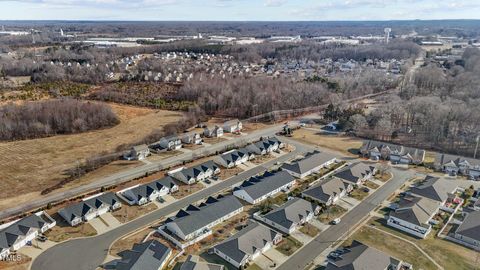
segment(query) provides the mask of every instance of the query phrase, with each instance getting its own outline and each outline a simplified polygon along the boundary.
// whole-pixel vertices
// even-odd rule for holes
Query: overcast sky
[[[154,20],[158,21],[169,20],[182,20],[193,21],[197,20],[210,21],[218,20],[227,21],[247,21],[251,20],[264,21],[294,21],[307,20],[314,21],[337,20],[393,20],[416,19],[480,19],[480,0],[15,0],[0,0],[0,20],[23,20],[27,19],[54,20]]]

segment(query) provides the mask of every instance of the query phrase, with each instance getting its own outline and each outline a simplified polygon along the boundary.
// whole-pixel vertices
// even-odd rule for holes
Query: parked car
[[[49,239],[45,236],[43,235],[38,235],[37,238],[38,241],[43,242],[47,241]]]
[[[164,203],[165,201],[162,197],[158,197],[158,199],[157,199],[160,203]]]
[[[211,184],[211,181],[209,179],[205,179],[204,182],[208,184]]]
[[[341,221],[341,219],[339,218],[334,219],[331,223],[332,225],[336,225],[340,223]]]
[[[370,189],[368,187],[364,187],[363,190],[365,192],[370,192]]]

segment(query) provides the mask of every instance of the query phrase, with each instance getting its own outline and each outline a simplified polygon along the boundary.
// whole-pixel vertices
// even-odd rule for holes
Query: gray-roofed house
[[[454,237],[462,243],[467,246],[479,250],[480,248],[480,211],[473,211],[467,214],[467,215],[457,229],[455,233]]]
[[[303,178],[308,176],[319,171],[323,168],[327,167],[333,163],[337,162],[337,157],[331,154],[325,152],[313,151],[315,152],[308,153],[301,159],[290,163],[286,163],[282,165],[282,169],[286,170],[288,172],[295,177],[299,178]]]
[[[57,223],[46,213],[42,211],[12,222],[0,226],[0,260],[6,258],[12,252],[18,250],[27,244],[40,234],[45,232],[55,226]]]
[[[250,158],[248,151],[235,150],[231,150],[222,154],[215,159],[215,162],[220,165],[226,168],[232,168],[244,163],[248,161]]]
[[[187,168],[181,168],[168,172],[169,175],[178,180],[186,184],[193,184],[213,176],[220,173],[220,168],[211,160],[203,163],[199,165]]]
[[[203,133],[205,137],[211,138],[215,138],[220,137],[224,135],[223,128],[217,125],[213,126],[205,127]]]
[[[356,185],[360,185],[366,181],[372,178],[376,171],[376,167],[363,162],[359,162],[351,165],[341,170],[333,175],[334,177],[350,183]]]
[[[181,139],[182,143],[189,144],[202,144],[202,140],[203,141],[199,133],[191,132],[190,133],[186,133],[182,135],[181,134]]]
[[[257,222],[251,221],[248,225],[236,234],[222,242],[214,247],[214,253],[218,255],[225,260],[234,266],[239,268],[244,266],[249,262],[253,260],[277,244],[282,240],[282,235],[279,233]]]
[[[143,243],[138,244],[134,244],[132,249],[130,250],[123,251],[119,253],[121,259],[116,265],[116,270],[159,270],[163,269],[166,265],[172,253],[172,249],[164,245],[156,240],[150,240]]]
[[[468,176],[472,179],[480,179],[480,160],[476,159],[452,155],[442,154],[437,154],[434,164],[435,168],[449,174],[454,175],[460,174]]]
[[[329,259],[328,263],[325,270],[390,270],[409,269],[407,268],[400,268],[405,265],[398,259],[394,258],[383,252],[354,240],[351,245],[347,250],[347,252],[334,259]]]
[[[249,151],[253,152],[256,155],[263,155],[279,150],[282,146],[283,148],[283,143],[276,138],[277,137],[273,137],[271,138],[266,138],[259,141],[251,144],[246,147]]]
[[[71,226],[75,226],[85,221],[90,220],[108,212],[109,211],[113,211],[121,207],[120,199],[112,192],[104,193],[91,197],[87,198],[82,201],[66,207],[59,210],[58,214],[68,222]]]
[[[308,198],[312,199],[321,203],[325,205],[325,206],[329,206],[333,204],[341,198],[351,192],[354,186],[348,182],[342,180],[338,178],[332,178],[323,183],[318,184],[302,192],[302,196]]]
[[[223,131],[226,132],[231,133],[240,132],[243,128],[242,122],[241,121],[237,119],[233,119],[233,120],[226,121],[223,126]]]
[[[150,151],[149,147],[145,144],[141,144],[143,145],[139,145],[132,147],[130,151],[124,154],[124,159],[129,160],[142,160],[149,156],[150,155]]]
[[[191,205],[184,210],[180,210],[174,218],[168,219],[164,225],[159,228],[159,232],[177,246],[183,248],[193,244],[212,234],[210,228],[238,214],[243,211],[243,206],[237,198],[231,195],[223,197],[224,196],[219,196],[216,198],[210,197],[203,203],[197,206]]]
[[[203,261],[201,261],[200,257],[196,255],[189,255],[186,261],[181,265],[180,270],[224,270],[225,268],[223,265],[210,263]]]
[[[387,143],[382,142],[378,141],[369,140],[365,141],[360,149],[360,153],[364,156],[366,156],[374,160],[384,159],[389,160],[393,163],[398,164],[419,164],[423,163],[425,156],[425,150]]]
[[[321,208],[319,205],[310,202],[300,198],[295,198],[288,201],[279,207],[263,215],[255,214],[254,217],[259,220],[272,227],[286,234],[290,234],[297,230],[301,226],[308,222],[313,218],[320,212]]]
[[[294,185],[296,181],[295,178],[288,173],[284,171],[280,171],[274,173],[266,172],[262,175],[253,177],[243,182],[241,185],[234,188],[233,195],[251,204],[256,204],[268,198],[273,196],[282,191],[286,191]]]
[[[395,210],[390,212],[387,222],[388,225],[413,235],[424,239],[431,231],[432,226],[430,223],[432,218],[438,211],[442,203],[428,198],[412,196],[408,197],[401,198],[397,205]]]
[[[164,137],[160,139],[160,140],[157,144],[161,147],[167,150],[177,150],[181,148],[182,146],[182,142],[180,138],[176,135],[172,135],[170,136]]]
[[[167,194],[172,193],[178,190],[178,186],[172,177],[168,176],[158,180],[144,184],[135,186],[131,188],[123,190],[119,192],[126,201],[131,205],[143,205],[152,201],[158,198]]]
[[[457,188],[456,183],[443,179],[427,175],[423,181],[418,185],[412,188],[408,191],[413,195],[425,197],[439,202],[443,204],[450,198],[454,198],[453,194]]]

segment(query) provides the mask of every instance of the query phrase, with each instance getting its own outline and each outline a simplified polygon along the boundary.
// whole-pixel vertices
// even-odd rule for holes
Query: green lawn
[[[287,256],[289,256],[291,255],[302,246],[302,243],[295,239],[295,238],[288,236],[290,237],[284,237],[281,243],[277,245],[276,249],[283,254]]]
[[[327,224],[344,214],[347,210],[337,205],[333,205],[328,207],[327,208],[327,209],[322,212],[318,217],[318,220],[323,223]]]

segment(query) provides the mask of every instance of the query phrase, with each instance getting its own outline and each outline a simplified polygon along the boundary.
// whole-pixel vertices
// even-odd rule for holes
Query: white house
[[[319,171],[323,168],[325,168],[337,162],[338,161],[337,157],[331,154],[325,152],[313,151],[315,152],[307,153],[302,159],[289,163],[283,164],[282,169],[288,172],[295,177],[300,178],[304,178],[310,175]]]
[[[343,181],[338,178],[332,178],[323,183],[321,183],[309,188],[303,192],[302,191],[302,196],[308,198],[312,199],[327,206],[334,204],[340,199],[345,196],[352,191],[353,187],[350,183]]]
[[[110,211],[114,211],[122,206],[118,197],[112,192],[103,193],[87,198],[80,202],[66,207],[59,210],[58,214],[68,222],[71,226],[75,226],[83,222],[88,221],[99,216],[104,214]]]
[[[215,159],[215,162],[225,168],[232,168],[244,163],[251,159],[251,156],[248,151],[241,151],[241,149],[237,150],[232,150],[224,153],[219,156]]]
[[[286,234],[290,234],[296,231],[297,229],[311,220],[320,212],[321,208],[319,205],[310,202],[300,198],[295,198],[288,201],[281,206],[263,215],[260,215],[256,213],[254,214],[254,218],[259,220],[275,229],[280,231]]]
[[[421,149],[407,147],[400,145],[391,144],[372,140],[367,140],[369,141],[365,141],[360,149],[360,153],[364,156],[368,157],[373,160],[381,160],[379,159],[389,160],[395,164],[420,164],[424,162],[426,151]]]
[[[462,174],[467,176],[472,179],[480,179],[480,160],[471,158],[467,158],[459,156],[443,154],[437,154],[434,165],[436,169],[452,175]]]
[[[150,150],[148,146],[144,144],[136,146],[135,146],[128,152],[124,154],[124,159],[129,160],[142,160],[149,156],[150,154]]]
[[[199,133],[186,133],[182,135],[181,138],[182,143],[189,144],[194,144],[199,145],[197,144],[202,144],[202,140],[203,141]]]
[[[39,235],[54,227],[57,223],[46,213],[42,211],[12,222],[0,226],[0,260],[6,258],[12,252],[16,251],[25,246]]]
[[[244,267],[248,263],[254,260],[262,254],[267,251],[275,245],[282,241],[282,235],[279,233],[257,222],[251,221],[248,225],[236,234],[217,245],[213,249],[215,254],[216,254],[234,266],[238,268]]]
[[[182,148],[182,143],[181,139],[177,136],[175,135],[171,135],[173,136],[168,136],[160,139],[160,140],[158,143],[159,146],[165,149],[170,150],[177,150],[181,148]]]
[[[210,138],[215,138],[220,137],[224,135],[223,128],[219,126],[215,125],[216,126],[206,127],[204,129],[204,136]]]
[[[226,132],[231,133],[240,132],[243,128],[242,122],[241,121],[237,119],[233,119],[233,120],[226,121],[223,126],[223,131]]]
[[[266,172],[262,175],[253,177],[243,182],[241,185],[234,188],[233,195],[251,204],[255,204],[259,203],[268,198],[274,196],[280,192],[289,190],[296,182],[295,178],[288,173],[284,171],[280,171],[274,173]]]
[[[122,197],[131,205],[143,205],[153,201],[158,198],[174,192],[178,190],[178,186],[172,178],[168,176],[158,180],[145,184],[141,185],[137,185],[123,190],[119,192]]]
[[[353,185],[360,185],[374,176],[376,172],[376,167],[369,164],[362,162],[357,162],[349,166],[334,174],[333,176],[340,179],[345,182],[351,183]]]
[[[182,167],[172,171],[168,172],[169,175],[178,180],[186,184],[193,184],[200,181],[204,180],[220,173],[220,169],[214,162],[210,160],[199,165],[188,168]]]

